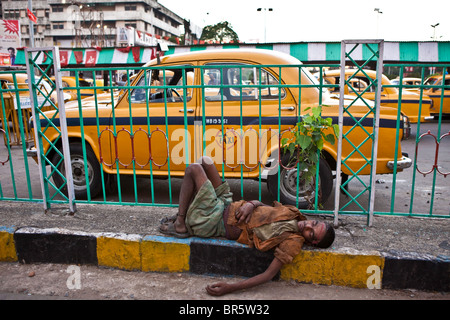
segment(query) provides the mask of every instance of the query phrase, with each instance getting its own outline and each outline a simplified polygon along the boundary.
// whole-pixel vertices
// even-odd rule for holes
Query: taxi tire
[[[100,192],[102,187],[101,180],[101,175],[100,166],[94,153],[89,145],[86,145],[86,157],[87,158],[83,159],[83,149],[81,143],[70,143],[70,151],[72,163],[72,170],[74,170],[74,162],[82,160],[87,162],[88,170],[90,170],[93,176],[93,178],[90,184],[90,194],[91,198],[96,197]],[[74,176],[74,191],[76,199],[87,199],[87,189],[86,184],[82,185],[76,185],[76,175],[73,171],[72,173]],[[58,174],[53,174],[53,179],[57,187],[60,188],[64,182],[64,179]],[[52,163],[55,165],[60,161],[60,157],[56,152],[52,159]],[[66,186],[62,190],[67,196],[67,188]],[[61,171],[62,163],[57,169]],[[83,176],[84,172],[80,175]],[[62,153],[61,147],[60,152]]]
[[[334,180],[331,168],[325,159],[321,158],[319,163],[319,167],[320,187],[321,197],[319,197],[319,203],[324,204],[327,200],[332,192]],[[285,194],[282,187],[281,189],[278,182],[279,179],[278,170],[277,173],[267,176],[267,183],[268,189],[270,193],[275,200],[278,198],[278,190],[280,190],[280,203],[285,204],[297,206],[296,197],[292,194]],[[298,201],[298,208],[303,209],[307,209],[311,206],[307,199],[299,198]],[[290,156],[287,154],[282,157],[283,166],[288,167],[292,167],[292,165],[288,165]],[[288,169],[286,169],[281,166],[280,169],[280,180],[287,173]]]

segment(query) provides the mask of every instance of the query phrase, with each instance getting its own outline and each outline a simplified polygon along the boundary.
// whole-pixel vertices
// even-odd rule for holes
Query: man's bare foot
[[[186,238],[190,236],[189,232],[187,230],[185,226],[185,230],[179,229],[177,230],[176,224],[176,220],[174,223],[168,222],[170,223],[161,224],[159,228],[160,232],[167,235],[173,236],[179,238]]]

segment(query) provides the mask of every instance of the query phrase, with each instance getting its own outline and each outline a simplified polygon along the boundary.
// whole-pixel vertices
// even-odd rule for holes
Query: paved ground
[[[302,284],[292,281],[273,281],[249,290],[238,292],[222,297],[214,298],[208,295],[204,289],[206,285],[221,281],[234,281],[239,278],[227,277],[218,277],[180,273],[160,273],[135,271],[131,272],[95,266],[80,266],[80,276],[79,289],[66,285],[72,271],[67,272],[69,266],[60,264],[38,264],[0,263],[0,300],[43,299],[81,299],[116,300],[190,300],[204,301],[212,299],[225,301],[245,300],[256,303],[260,300],[333,300],[337,299],[366,300],[450,300],[450,293],[424,292],[413,290],[373,290],[334,286],[327,286],[311,284]]]

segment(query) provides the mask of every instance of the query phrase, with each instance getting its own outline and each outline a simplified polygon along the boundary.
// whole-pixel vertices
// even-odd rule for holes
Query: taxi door
[[[223,170],[228,177],[240,177],[242,169],[243,177],[257,177],[259,173],[259,166],[267,157],[271,150],[278,147],[278,132],[293,126],[298,120],[295,100],[285,88],[278,87],[279,83],[276,74],[259,66],[232,61],[214,62],[203,61],[199,64],[205,67],[201,69],[200,80],[199,104],[196,111],[198,125],[196,125],[196,145],[202,141],[202,146],[196,148],[198,155],[205,155],[213,158],[219,173]]]
[[[431,113],[438,115],[441,109],[441,103],[442,105],[442,114],[446,115],[450,114],[450,75],[446,75],[445,82],[444,92],[442,92],[442,88],[437,88],[429,89],[428,92],[424,92],[433,100],[433,106],[431,110]],[[436,81],[431,85],[438,86],[442,86],[442,82],[443,78],[441,76],[438,81]],[[443,100],[441,98],[443,94]]]
[[[142,70],[128,96],[122,99],[111,116],[110,131],[115,133],[115,138],[111,145],[112,160],[117,157],[120,167],[120,173],[133,174],[133,161],[137,174],[149,174],[150,164],[154,175],[168,175],[170,169],[170,175],[183,175],[187,162],[192,162],[193,157],[190,153],[196,102],[192,85],[194,77],[194,69],[190,66],[164,66],[164,67]]]

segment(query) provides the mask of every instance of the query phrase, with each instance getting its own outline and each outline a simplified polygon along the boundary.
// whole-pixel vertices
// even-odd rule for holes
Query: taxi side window
[[[356,92],[362,92],[367,89],[368,84],[366,81],[360,78],[354,78],[350,80],[351,87],[352,86]],[[369,91],[372,92],[372,90]]]
[[[193,68],[178,68],[174,69],[152,69],[146,70],[142,73],[141,77],[135,86],[137,87],[131,92],[131,103],[146,103],[147,101],[150,103],[166,103],[189,101],[192,97],[193,90],[192,88],[194,76],[194,72]]]
[[[446,78],[444,82],[444,90],[450,90],[450,88],[447,87],[450,86],[450,79],[448,79]],[[442,86],[442,79],[439,80],[432,84],[433,85],[438,86]],[[437,87],[432,89],[434,90],[432,91],[437,91],[441,90],[441,88]]]
[[[445,79],[444,85],[446,86],[450,86],[450,79]],[[445,90],[450,90],[449,88],[445,88]]]
[[[354,89],[348,92],[376,92],[376,86],[372,83],[373,79],[369,79],[366,77],[362,76],[358,76],[346,81],[348,81],[350,84],[352,87]],[[381,91],[384,91],[382,86]]]
[[[247,100],[259,100],[259,97],[264,100],[271,99],[278,99],[280,94],[283,99],[286,93],[285,90],[277,87],[279,83],[275,77],[266,70],[255,67],[245,65],[239,66],[234,65],[229,67],[212,67],[203,69],[204,96],[206,101],[226,101],[230,100],[234,101]]]

